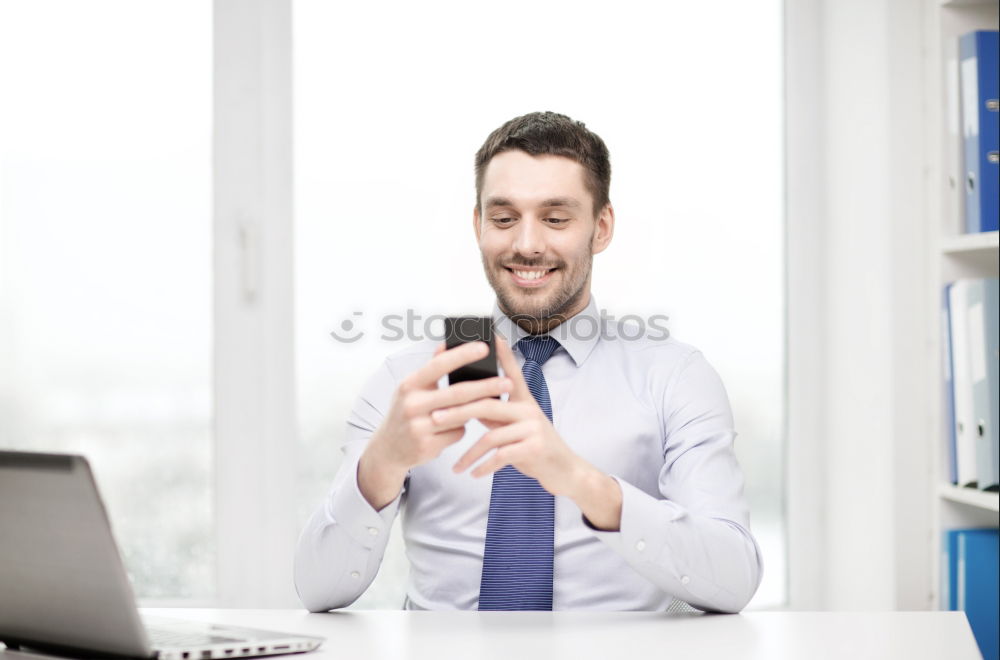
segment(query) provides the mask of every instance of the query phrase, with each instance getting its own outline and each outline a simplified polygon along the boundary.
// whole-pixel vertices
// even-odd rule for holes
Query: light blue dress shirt
[[[552,402],[555,429],[572,450],[619,482],[623,495],[620,531],[601,531],[589,525],[572,499],[558,495],[555,504],[553,610],[665,610],[675,598],[707,611],[738,612],[748,604],[761,582],[763,565],[759,546],[751,533],[742,472],[734,452],[734,422],[724,385],[700,351],[662,332],[601,317],[592,294],[587,308],[550,332],[562,345],[542,367]],[[434,460],[411,470],[399,497],[378,512],[363,498],[357,483],[357,466],[365,445],[388,411],[397,383],[430,360],[439,341],[425,340],[390,355],[365,385],[348,418],[343,461],[329,492],[300,535],[293,575],[300,599],[310,611],[323,611],[350,605],[367,589],[379,569],[393,521],[399,513],[410,569],[404,609],[477,609],[492,478],[452,473],[453,464],[488,430],[475,419],[467,423],[465,437]],[[525,333],[494,305],[495,328],[513,346]],[[515,349],[520,366],[525,360]]]

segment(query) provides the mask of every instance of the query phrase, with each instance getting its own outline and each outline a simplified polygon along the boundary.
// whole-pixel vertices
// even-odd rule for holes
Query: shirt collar
[[[567,351],[577,367],[581,366],[598,342],[602,334],[601,320],[593,293],[590,293],[588,305],[578,313],[552,329],[549,334],[558,340],[561,347]],[[529,334],[500,310],[498,303],[495,299],[492,314],[495,329],[508,343],[513,348],[519,340]]]

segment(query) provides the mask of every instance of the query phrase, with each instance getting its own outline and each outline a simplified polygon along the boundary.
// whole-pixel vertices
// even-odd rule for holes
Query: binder
[[[1000,136],[998,96],[998,59],[1000,55],[998,31],[977,31],[961,36],[959,44],[963,159],[965,170],[965,229],[968,233],[998,230],[1000,184]]]
[[[948,461],[948,478],[950,483],[958,484],[956,432],[955,423],[955,403],[953,373],[953,356],[952,352],[950,299],[952,284],[948,283],[943,289],[941,313],[942,319],[942,337],[943,359],[942,370],[944,374],[943,402],[945,429],[947,439]]]
[[[976,430],[974,422],[975,415],[970,358],[968,324],[968,293],[972,280],[961,279],[954,282],[950,288],[949,306],[951,314],[952,377],[953,381],[955,423],[957,478],[957,485],[963,487],[978,487],[978,481],[976,455]]]
[[[958,537],[960,530],[946,530],[942,535],[941,569],[940,576],[940,608],[947,611],[957,611],[957,591],[955,587],[957,580]]]
[[[973,422],[976,446],[977,482],[979,490],[1000,491],[1000,437],[998,433],[998,416],[1000,412],[1000,394],[998,390],[998,376],[1000,348],[998,344],[998,327],[1000,323],[998,304],[1000,289],[997,278],[970,280],[967,292],[967,310],[969,362],[973,400]]]
[[[944,533],[943,546],[947,570],[942,572],[942,582],[949,580],[946,591],[943,583],[941,607],[953,611],[965,611],[978,646],[984,658],[996,658],[1000,648],[1000,627],[997,622],[1000,617],[1000,590],[997,585],[1000,580],[1000,529],[994,528],[953,529]]]

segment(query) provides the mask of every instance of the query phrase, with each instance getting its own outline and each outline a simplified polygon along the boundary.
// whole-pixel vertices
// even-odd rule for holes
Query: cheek
[[[587,260],[591,254],[591,244],[588,237],[581,236],[579,237],[567,237],[567,240],[559,241],[552,245],[553,251],[557,253],[566,263],[570,267],[577,266]]]
[[[510,253],[514,248],[517,238],[516,232],[512,230],[501,230],[494,227],[486,227],[481,233],[479,239],[479,247],[485,253],[490,253],[496,255]]]
[[[509,247],[495,235],[489,235],[485,233],[481,235],[479,242],[479,247],[482,257],[491,267],[495,265],[496,260],[509,250]]]
[[[478,244],[481,250],[486,251],[491,249],[495,249],[496,244],[498,243],[496,233],[490,230],[490,229],[487,225],[480,233],[478,239]]]

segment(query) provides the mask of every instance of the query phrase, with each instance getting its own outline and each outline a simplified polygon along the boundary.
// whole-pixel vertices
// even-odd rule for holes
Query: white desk
[[[442,659],[553,660],[560,659],[585,660],[589,658],[643,660],[700,658],[704,660],[750,658],[765,660],[798,659],[903,659],[967,660],[981,659],[964,612],[745,612],[737,615],[669,614],[638,612],[490,612],[354,611],[314,614],[293,610],[230,610],[145,608],[144,613],[303,633],[328,639],[317,652],[285,657],[294,660],[363,660]],[[39,656],[0,650],[0,660],[28,660]]]

